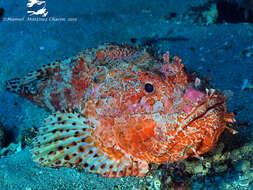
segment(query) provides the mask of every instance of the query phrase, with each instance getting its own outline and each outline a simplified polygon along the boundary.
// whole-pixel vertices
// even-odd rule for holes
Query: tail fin
[[[48,100],[48,95],[44,92],[48,92],[47,88],[54,88],[54,85],[49,82],[50,78],[52,78],[55,73],[60,71],[60,66],[61,62],[55,62],[50,64],[42,66],[38,71],[32,72],[21,78],[16,78],[6,81],[5,86],[6,89],[10,92],[12,92],[24,97],[34,103],[51,111],[55,110],[56,106],[52,106],[52,105]]]
[[[16,93],[23,96],[33,96],[37,93],[38,93],[36,88],[39,84],[40,81],[44,81],[48,79],[50,76],[51,75],[56,72],[60,65],[60,62],[54,62],[54,63],[42,66],[42,68],[34,72],[32,72],[21,78],[16,78],[6,81],[6,85],[5,83],[6,88],[8,91]]]

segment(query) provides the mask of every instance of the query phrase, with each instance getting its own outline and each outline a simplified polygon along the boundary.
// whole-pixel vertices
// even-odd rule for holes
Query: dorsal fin
[[[137,160],[133,161],[131,157],[128,155],[117,158],[113,157],[110,152],[103,149],[96,141],[94,134],[95,127],[91,125],[83,115],[76,113],[62,112],[58,112],[46,118],[44,126],[40,128],[39,135],[34,142],[32,151],[34,160],[42,165],[52,167],[66,167],[83,168],[91,172],[95,172],[102,175],[109,177],[136,176],[144,176],[148,170],[148,165],[145,161]],[[116,152],[117,150],[112,151]]]

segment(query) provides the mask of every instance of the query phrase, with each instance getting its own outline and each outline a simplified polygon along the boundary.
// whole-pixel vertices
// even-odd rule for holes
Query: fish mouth
[[[195,121],[201,118],[205,118],[211,112],[215,112],[220,111],[225,113],[226,111],[225,96],[217,91],[216,91],[213,89],[206,89],[206,98],[200,102],[196,104],[189,113],[185,114],[184,113],[180,119],[183,126],[186,126]]]

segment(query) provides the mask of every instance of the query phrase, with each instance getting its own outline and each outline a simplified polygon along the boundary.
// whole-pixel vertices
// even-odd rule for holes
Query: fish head
[[[226,122],[234,122],[233,115],[227,113],[226,100],[224,95],[213,89],[205,89],[199,85],[199,79],[191,80],[179,58],[175,57],[172,61],[168,58],[168,53],[163,56],[163,65],[158,69],[149,71],[147,70],[139,70],[135,72],[131,70],[125,72],[120,80],[114,78],[113,82],[106,86],[107,91],[103,95],[104,98],[103,103],[99,103],[100,107],[96,113],[99,113],[103,119],[108,117],[113,119],[112,125],[113,137],[117,142],[119,147],[133,156],[142,160],[146,160],[149,163],[162,163],[170,161],[177,161],[185,159],[188,157],[197,156],[206,152],[213,148],[217,142],[220,135],[226,127]]]

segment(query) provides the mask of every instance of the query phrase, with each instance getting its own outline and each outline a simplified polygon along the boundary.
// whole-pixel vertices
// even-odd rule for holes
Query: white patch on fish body
[[[122,83],[123,87],[123,91],[126,91],[126,83],[124,82]]]
[[[144,95],[141,99],[140,104],[143,105],[146,103],[146,99]]]
[[[166,131],[167,127],[166,123],[167,123],[164,117],[159,113],[156,113],[152,114],[153,121],[154,120],[158,125],[157,124],[155,128],[159,128],[159,132],[160,130],[162,131]]]
[[[155,104],[153,106],[153,112],[155,112],[164,111],[164,107],[162,102],[160,101],[162,100],[155,102]]]

